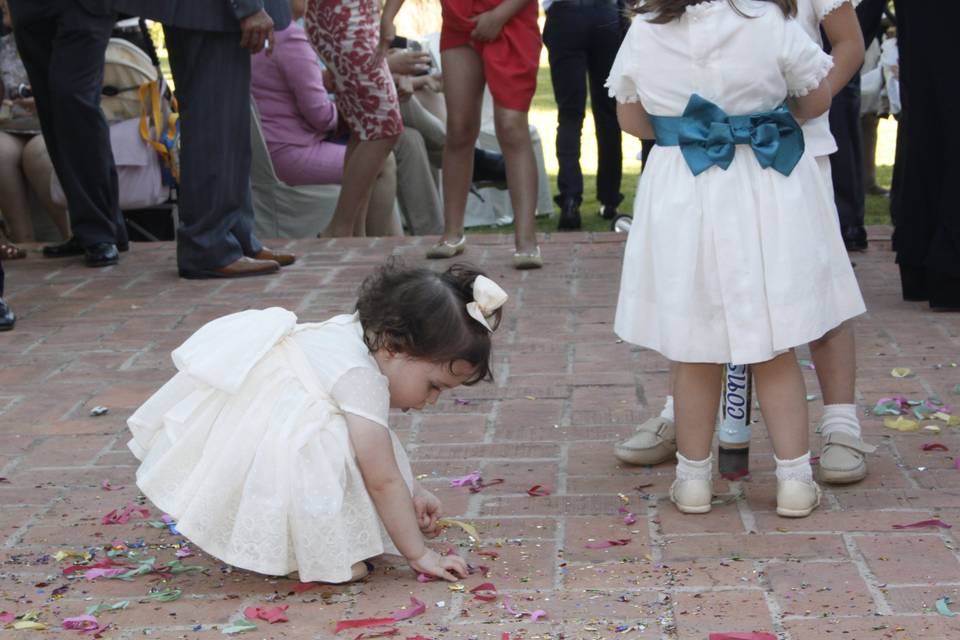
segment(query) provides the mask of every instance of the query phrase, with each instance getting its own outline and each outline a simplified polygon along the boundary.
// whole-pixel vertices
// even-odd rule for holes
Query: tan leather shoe
[[[678,510],[684,513],[700,514],[710,512],[712,505],[712,487],[709,480],[674,480],[670,489],[670,499],[676,506]]]
[[[630,438],[615,446],[615,455],[620,461],[634,465],[655,465],[668,460],[675,456],[677,450],[676,439],[676,428],[674,422],[657,414],[644,422]]]
[[[282,267],[288,266],[294,263],[296,259],[295,254],[289,253],[283,253],[263,247],[260,252],[251,257],[255,259],[260,260],[272,260],[278,263]]]
[[[806,482],[798,480],[785,480],[777,482],[777,514],[784,517],[804,517],[808,515],[819,506],[821,499],[821,490],[815,482]]]
[[[847,484],[857,482],[865,478],[867,474],[866,454],[876,452],[876,447],[846,433],[835,432],[823,436],[821,444],[821,450],[819,462],[819,478],[822,482],[837,484]]]
[[[231,263],[221,268],[206,270],[191,270],[179,269],[180,278],[193,279],[230,278],[248,277],[271,274],[277,272],[281,266],[274,260],[259,260],[247,257],[242,257]]]
[[[429,259],[442,259],[451,258],[463,253],[465,249],[465,236],[461,236],[457,242],[453,243],[448,242],[442,239],[427,249],[426,256]]]

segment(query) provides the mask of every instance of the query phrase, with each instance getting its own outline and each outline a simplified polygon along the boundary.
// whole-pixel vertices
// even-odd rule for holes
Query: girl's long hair
[[[668,23],[681,17],[684,13],[687,7],[710,0],[628,0],[626,6],[636,15],[652,15],[648,20],[653,23],[660,24]],[[797,11],[797,0],[763,0],[774,4],[780,8],[786,17],[795,16]],[[736,5],[735,0],[726,0],[729,5],[738,13],[747,17]]]

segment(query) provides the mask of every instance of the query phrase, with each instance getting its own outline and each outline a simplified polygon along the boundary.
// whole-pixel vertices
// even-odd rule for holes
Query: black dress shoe
[[[601,205],[598,214],[602,218],[608,220],[612,220],[618,216],[619,214],[616,206]]]
[[[16,319],[16,317],[12,310],[4,300],[0,297],[0,331],[7,331],[13,329]]]
[[[474,160],[472,181],[477,188],[492,187],[503,190],[507,188],[507,181],[505,161],[503,155],[499,153],[485,150],[480,148],[474,148]]]
[[[926,269],[903,264],[899,264],[903,300],[908,301],[925,301],[929,299],[927,283],[927,278]]]
[[[109,243],[98,243],[85,248],[85,264],[89,267],[103,267],[117,264],[119,259],[119,254],[116,245]]]
[[[943,311],[960,311],[960,277],[927,270],[927,291],[929,295],[929,305],[932,310]]]
[[[579,202],[573,198],[566,198],[562,200],[557,229],[561,231],[566,231],[579,230],[581,227],[581,218],[579,210]]]
[[[75,236],[71,236],[68,240],[60,244],[44,246],[42,252],[45,257],[56,258],[84,255],[86,251]],[[125,252],[129,250],[129,242],[116,243],[116,247],[119,252]]]
[[[67,241],[59,244],[44,246],[42,250],[44,257],[57,258],[83,255],[85,252],[83,247],[75,236],[71,236]]]
[[[863,226],[853,226],[842,229],[842,235],[845,246],[848,252],[861,252],[866,251],[868,244],[866,231]]]

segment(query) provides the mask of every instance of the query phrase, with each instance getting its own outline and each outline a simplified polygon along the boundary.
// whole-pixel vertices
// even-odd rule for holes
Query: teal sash
[[[772,168],[787,177],[803,155],[804,142],[801,128],[784,104],[775,110],[731,117],[716,105],[694,93],[681,116],[650,116],[658,146],[678,146],[693,174],[698,175],[715,164],[725,171],[733,160],[736,144],[749,144],[762,168]]]

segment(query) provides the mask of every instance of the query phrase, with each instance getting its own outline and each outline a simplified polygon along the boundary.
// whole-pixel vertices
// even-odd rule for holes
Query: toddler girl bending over
[[[301,581],[345,582],[363,577],[367,571],[364,560],[383,553],[401,553],[416,571],[452,580],[467,575],[463,558],[439,555],[423,542],[439,532],[440,501],[414,481],[406,453],[388,425],[389,408],[418,409],[436,402],[442,391],[490,379],[491,333],[497,327],[506,295],[499,286],[469,266],[455,265],[441,274],[390,262],[362,282],[355,314],[336,316],[325,322],[298,324],[295,314],[280,308],[245,311],[220,318],[202,327],[172,354],[178,372],[127,421],[134,438],[128,444],[141,463],[136,475],[139,488],[156,506],[176,518],[179,531],[206,552],[229,564],[268,575],[298,574]]]

